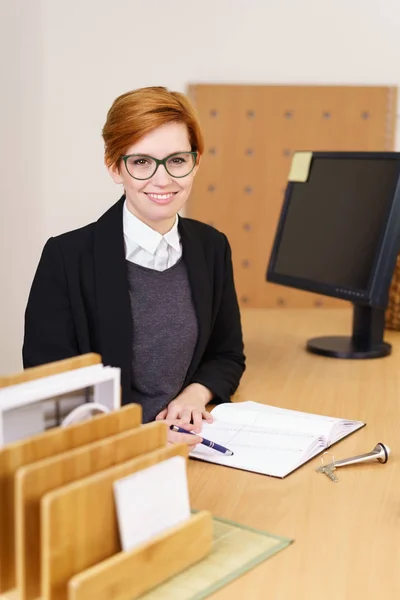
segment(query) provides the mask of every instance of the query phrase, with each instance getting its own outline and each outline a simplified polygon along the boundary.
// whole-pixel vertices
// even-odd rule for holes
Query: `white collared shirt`
[[[178,216],[170,231],[163,235],[154,230],[131,213],[128,209],[125,202],[123,208],[123,228],[125,247],[125,256],[127,260],[141,266],[159,271],[163,271],[175,265],[182,256],[182,248],[178,228]]]

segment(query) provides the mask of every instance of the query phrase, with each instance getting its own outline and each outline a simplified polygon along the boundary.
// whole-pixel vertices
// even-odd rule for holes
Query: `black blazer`
[[[79,229],[49,239],[43,250],[31,289],[25,315],[25,329],[23,349],[23,363],[25,368],[90,352],[100,353],[104,364],[121,368],[122,404],[134,401],[131,391],[132,326],[124,243],[122,211],[124,196],[96,222]],[[230,246],[225,235],[207,225],[191,219],[179,218],[178,227],[182,242],[183,258],[187,269],[197,316],[199,330],[197,343],[184,385],[197,382],[212,390],[216,402],[228,401],[237,388],[245,366],[240,316],[233,276]]]

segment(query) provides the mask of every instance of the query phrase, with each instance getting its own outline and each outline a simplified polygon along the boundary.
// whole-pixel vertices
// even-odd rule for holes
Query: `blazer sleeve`
[[[227,237],[222,234],[225,242],[224,261],[224,269],[222,293],[210,338],[203,358],[191,381],[193,383],[199,383],[210,389],[214,397],[212,403],[228,402],[238,387],[245,368],[245,360],[243,339],[240,314],[234,282],[231,250]]]
[[[64,266],[61,251],[56,239],[50,238],[44,247],[34,278],[31,288],[25,313],[24,339],[22,352],[24,368],[35,366],[74,356],[79,354],[72,315]]]

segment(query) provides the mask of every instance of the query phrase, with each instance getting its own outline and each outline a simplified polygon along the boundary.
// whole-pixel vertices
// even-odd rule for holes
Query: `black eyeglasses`
[[[154,176],[159,166],[163,165],[168,174],[174,178],[182,178],[188,176],[193,170],[196,165],[198,152],[181,152],[172,154],[162,159],[158,159],[150,156],[139,154],[124,155],[120,157],[124,161],[127,172],[133,178],[139,180],[147,180]]]

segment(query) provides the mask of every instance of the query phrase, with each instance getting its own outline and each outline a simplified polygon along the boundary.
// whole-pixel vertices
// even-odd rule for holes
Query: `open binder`
[[[130,405],[66,427],[58,427],[0,448],[0,596],[8,600],[80,600],[95,599],[133,600],[206,556],[212,548],[212,516],[205,510],[128,552],[122,552],[113,496],[113,486],[116,481],[175,456],[187,457],[187,446],[167,446],[167,424],[159,422],[141,425],[141,406]],[[68,361],[62,361],[58,369],[69,368]]]

